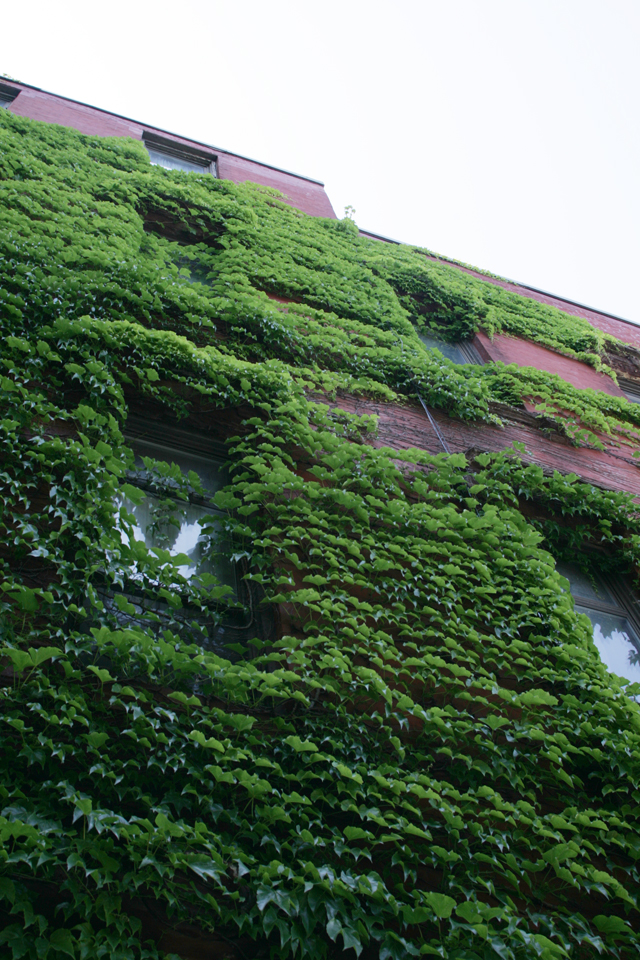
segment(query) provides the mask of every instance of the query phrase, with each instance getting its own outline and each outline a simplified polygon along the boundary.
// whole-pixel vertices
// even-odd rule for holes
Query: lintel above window
[[[434,335],[420,332],[419,337],[426,347],[430,349],[436,349],[444,356],[455,363],[462,364],[483,364],[482,358],[474,345],[472,340],[462,340],[454,342],[449,342],[442,340]]]
[[[173,169],[217,176],[216,163],[217,157],[212,153],[183,145],[151,133],[144,132],[143,137],[143,142],[150,156],[151,164],[161,166],[167,169]]]
[[[20,92],[20,89],[9,86],[4,84],[0,84],[0,108],[6,108],[16,99]]]

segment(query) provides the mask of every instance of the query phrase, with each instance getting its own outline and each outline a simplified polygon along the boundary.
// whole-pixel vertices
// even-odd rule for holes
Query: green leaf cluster
[[[639,955],[640,691],[607,673],[598,656],[587,619],[576,613],[551,555],[597,545],[612,570],[632,575],[640,559],[640,522],[634,500],[523,464],[517,451],[475,459],[374,447],[372,418],[336,413],[325,401],[338,391],[409,403],[418,391],[433,405],[474,421],[492,421],[491,400],[518,403],[533,397],[579,442],[637,441],[638,408],[595,392],[577,391],[547,374],[500,367],[462,368],[423,348],[415,328],[422,323],[459,337],[478,328],[505,330],[598,362],[603,338],[578,320],[521,299],[407,248],[382,248],[343,223],[306,218],[269,190],[151,167],[139,143],[95,138],[2,113],[0,117],[1,305],[1,540],[0,946],[12,958],[160,957],[203,938],[212,955],[246,957],[437,957],[465,960],[635,956]],[[195,417],[236,424],[226,440],[231,483],[216,496],[229,546],[269,610],[279,609],[279,640],[223,651],[209,638],[242,603],[183,575],[176,557],[122,536],[131,520],[116,507],[133,457],[125,439],[128,414],[142,410],[189,425]],[[531,502],[538,506],[535,523],[523,516]],[[182,491],[193,481],[170,473]]]

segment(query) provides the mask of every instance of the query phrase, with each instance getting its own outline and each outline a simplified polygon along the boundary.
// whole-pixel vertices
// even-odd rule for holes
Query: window
[[[187,642],[196,643],[226,658],[246,654],[254,638],[270,643],[275,634],[275,619],[272,607],[264,603],[260,586],[242,578],[248,569],[246,559],[232,560],[224,549],[223,514],[213,503],[214,494],[230,481],[225,467],[226,449],[206,436],[163,423],[153,423],[130,416],[125,436],[134,453],[134,466],[127,476],[127,482],[145,493],[145,498],[121,496],[117,507],[123,506],[135,521],[131,533],[134,541],[142,541],[150,549],[165,549],[172,556],[184,555],[185,561],[178,569],[186,579],[197,578],[205,588],[205,600],[198,605],[185,605],[176,609],[152,589],[151,595],[135,588],[136,573],[134,568],[125,592],[119,596],[104,590],[100,596],[107,608],[124,627],[144,623],[146,629],[176,629]],[[212,589],[218,584],[231,588],[226,595],[231,605],[219,600],[219,592]],[[151,470],[151,461],[159,462],[159,469]],[[211,601],[206,601],[208,587],[211,591]],[[121,537],[131,543],[123,530]]]
[[[627,400],[631,402],[640,404],[640,384],[636,381],[628,380],[619,376],[618,381],[619,385]]]
[[[482,364],[483,361],[479,353],[473,344],[472,340],[453,342],[454,343],[444,341],[431,334],[419,333],[420,340],[430,349],[436,349],[444,356],[455,363],[462,364]]]
[[[592,579],[576,565],[559,562],[556,569],[569,581],[570,591],[574,599],[576,611],[587,614],[593,625],[593,637],[601,658],[608,670],[633,682],[640,682],[640,611],[636,612],[634,602],[629,591],[622,582],[609,580],[599,576]]]
[[[20,92],[20,90],[0,83],[0,108],[7,108],[16,98]]]
[[[191,172],[216,175],[216,157],[208,152],[184,146],[149,133],[143,133],[143,142],[149,154],[152,165],[158,165],[168,169],[174,169]]]
[[[170,428],[164,428],[162,439],[157,428],[134,423],[134,432],[127,439],[135,454],[135,466],[127,478],[129,483],[141,489],[145,495],[138,503],[123,495],[121,503],[136,520],[132,535],[151,549],[160,548],[167,550],[171,556],[185,555],[188,562],[180,566],[180,573],[188,579],[195,576],[207,581],[212,575],[235,591],[237,587],[234,566],[221,556],[211,556],[221,538],[222,512],[213,505],[214,494],[228,482],[223,463],[224,450],[212,448],[205,439]],[[159,468],[153,472],[151,461],[160,462]]]

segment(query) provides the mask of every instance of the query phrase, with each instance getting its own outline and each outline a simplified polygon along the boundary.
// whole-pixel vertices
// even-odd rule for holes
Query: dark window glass
[[[618,379],[620,388],[621,388],[626,399],[631,402],[640,404],[640,383],[620,377]]]
[[[430,349],[436,349],[444,356],[455,363],[460,364],[482,364],[483,361],[471,341],[446,342],[432,335],[420,332],[419,336],[424,345]]]

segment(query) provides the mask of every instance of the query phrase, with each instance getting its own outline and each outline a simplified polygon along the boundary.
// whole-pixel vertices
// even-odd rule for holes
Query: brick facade
[[[110,113],[104,110],[49,93],[28,85],[11,82],[4,85],[20,91],[8,108],[15,114],[71,127],[85,133],[101,136],[126,136],[141,140],[145,132],[160,136],[178,146],[205,151],[216,159],[218,176],[236,182],[251,181],[279,189],[291,204],[310,215],[335,218],[335,214],[322,183]],[[498,451],[516,441],[525,442],[527,458],[549,471],[574,472],[587,481],[611,489],[628,491],[640,496],[640,473],[636,462],[622,450],[610,445],[604,451],[575,447],[564,437],[544,427],[543,420],[530,411],[506,408],[500,412],[504,423],[503,429],[484,424],[459,421],[442,413],[433,414],[451,452]],[[473,342],[485,361],[498,361],[555,373],[574,386],[602,391],[614,397],[624,397],[623,390],[607,375],[584,363],[527,340],[501,335],[491,338],[481,330]],[[375,413],[379,418],[379,444],[400,447],[416,446],[434,452],[440,452],[442,448],[423,410],[414,406],[397,406],[344,397],[335,402],[339,406],[356,413]],[[640,350],[640,328],[626,320],[520,284],[491,277],[451,262],[453,267],[486,282],[586,319],[595,327]],[[622,376],[640,379],[640,368],[633,349],[628,356],[618,356],[616,366]],[[363,233],[384,242],[386,238]],[[275,300],[286,303],[286,299],[273,296]]]
[[[180,146],[209,151],[216,157],[219,177],[238,183],[249,180],[281,191],[292,205],[311,215],[334,218],[335,214],[321,182],[285,171],[218,148],[182,137],[130,119],[112,114],[98,108],[49,93],[30,86],[11,82],[5,86],[20,90],[19,94],[9,107],[12,112],[18,115],[70,127],[83,133],[101,136],[125,136],[140,140],[145,132],[156,134]]]

